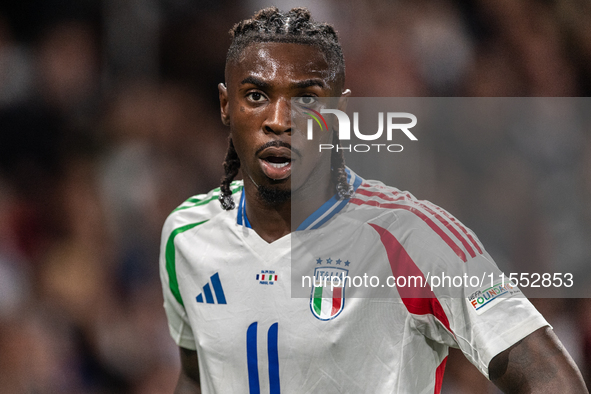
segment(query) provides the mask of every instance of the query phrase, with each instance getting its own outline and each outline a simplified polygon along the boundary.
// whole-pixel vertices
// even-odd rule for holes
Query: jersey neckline
[[[337,194],[335,194],[299,225],[296,231],[309,230],[319,228],[333,217],[345,207],[351,198],[340,200]],[[237,224],[244,227],[252,229],[252,227],[247,217],[245,207],[245,194],[243,188],[237,212]],[[355,192],[364,180],[347,167],[345,169],[347,176],[347,181],[353,188]]]

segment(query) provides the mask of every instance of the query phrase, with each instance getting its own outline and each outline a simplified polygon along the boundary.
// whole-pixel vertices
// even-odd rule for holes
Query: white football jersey
[[[168,217],[163,229],[160,264],[166,312],[172,337],[179,346],[198,351],[202,393],[436,393],[440,390],[449,346],[460,348],[469,360],[487,377],[489,361],[496,355],[547,323],[518,289],[501,282],[502,275],[474,234],[441,208],[376,181],[365,181],[348,169],[348,179],[356,191],[351,199],[339,200],[335,197],[325,203],[294,232],[268,244],[251,228],[246,215],[242,181],[233,182],[231,188],[238,208],[225,212],[218,201],[219,189],[187,200]],[[472,288],[455,283],[446,287],[430,287],[434,277],[480,277],[491,274]]]

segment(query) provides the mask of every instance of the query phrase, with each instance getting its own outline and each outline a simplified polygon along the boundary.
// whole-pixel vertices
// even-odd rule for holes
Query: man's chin
[[[259,185],[258,188],[258,194],[261,199],[267,204],[272,206],[276,206],[281,205],[291,200],[291,189],[285,189],[275,186],[271,186]]]

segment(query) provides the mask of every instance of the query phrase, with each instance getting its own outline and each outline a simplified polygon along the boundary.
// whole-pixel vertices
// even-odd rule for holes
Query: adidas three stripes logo
[[[226,301],[223,289],[218,273],[216,273],[210,277],[210,283],[208,282],[203,288],[203,292],[196,296],[196,300],[198,303],[217,304],[226,304]],[[213,287],[213,293],[211,292]],[[214,293],[215,295],[215,301],[214,298]]]

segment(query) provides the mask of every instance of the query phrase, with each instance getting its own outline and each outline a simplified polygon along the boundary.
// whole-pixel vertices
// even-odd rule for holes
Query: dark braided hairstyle
[[[331,162],[332,172],[331,174],[333,181],[336,185],[337,192],[339,199],[343,199],[352,197],[354,193],[353,187],[347,182],[347,175],[345,169],[345,161],[343,149],[338,152],[331,153]],[[338,132],[333,132],[333,141],[332,143],[335,147],[339,146]]]
[[[232,198],[232,192],[230,188],[230,185],[234,178],[238,174],[240,167],[240,161],[234,147],[231,137],[229,140],[229,145],[224,162],[223,161],[224,173],[221,182],[219,200],[224,210],[229,210],[234,209],[235,205],[234,201]]]
[[[341,89],[344,84],[345,74],[345,65],[341,47],[336,32],[330,24],[315,22],[306,8],[294,8],[287,12],[281,12],[275,6],[259,10],[251,19],[244,20],[236,24],[229,32],[232,40],[226,59],[226,66],[238,63],[243,50],[253,43],[262,42],[271,42],[294,43],[315,46],[325,55],[329,68],[330,73],[329,80]],[[230,137],[228,150],[223,164],[225,172],[221,182],[219,201],[225,210],[233,209],[235,205],[231,195],[230,185],[240,168],[240,162]],[[353,195],[353,189],[347,182],[343,152],[334,152],[331,158],[332,172],[332,178],[336,185],[338,195],[340,199],[349,198]],[[337,133],[333,133],[333,145],[338,145]]]

